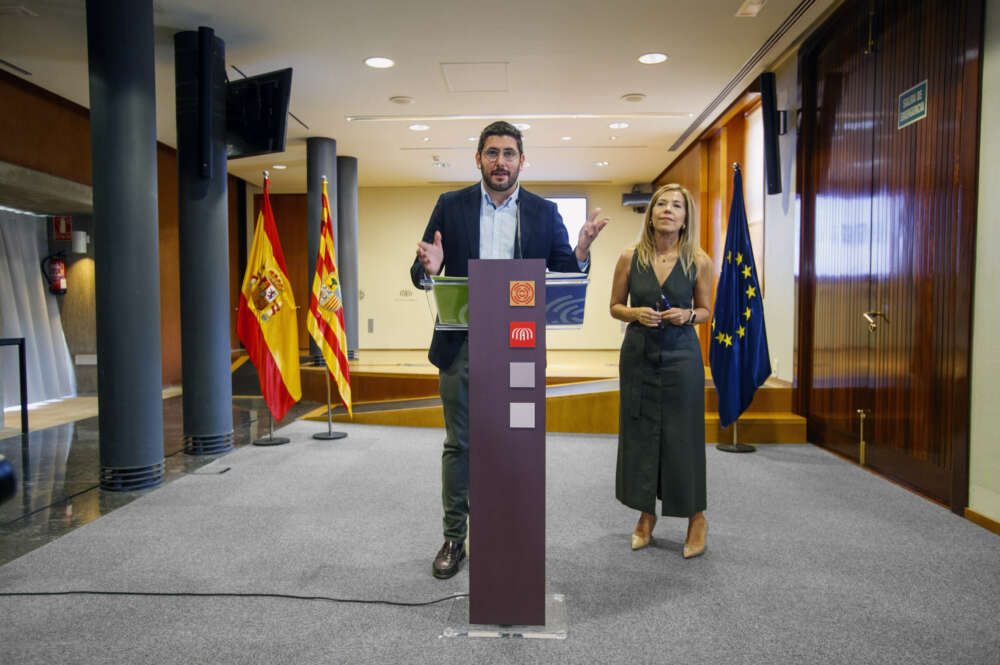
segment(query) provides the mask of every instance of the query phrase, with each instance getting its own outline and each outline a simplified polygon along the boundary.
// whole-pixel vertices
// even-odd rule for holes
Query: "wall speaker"
[[[780,154],[778,142],[779,130],[779,113],[776,100],[776,80],[774,72],[764,72],[760,78],[761,103],[763,120],[764,150],[767,190],[767,194],[776,194],[782,192],[781,183]]]

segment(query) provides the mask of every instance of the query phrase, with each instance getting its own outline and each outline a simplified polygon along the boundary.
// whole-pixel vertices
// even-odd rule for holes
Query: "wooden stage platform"
[[[443,414],[439,399],[437,369],[426,360],[426,351],[362,351],[358,359],[350,363],[355,423],[425,427],[444,427]],[[550,350],[547,355],[546,430],[552,432],[617,434],[619,410],[618,377],[618,351]],[[738,439],[745,443],[806,443],[806,420],[792,412],[793,388],[786,382],[770,378],[756,393],[752,404],[738,422]],[[732,443],[732,428],[721,429],[717,413],[717,395],[706,367],[705,405],[706,440],[710,443]],[[303,399],[323,403],[326,399],[325,368],[302,367]],[[326,406],[306,414],[305,419],[327,421]],[[346,410],[339,404],[333,412],[333,421],[349,422]]]

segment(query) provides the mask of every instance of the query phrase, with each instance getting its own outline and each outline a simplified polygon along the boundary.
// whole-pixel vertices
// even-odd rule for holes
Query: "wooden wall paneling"
[[[830,39],[814,55],[815,113],[807,113],[803,120],[814,124],[816,132],[811,150],[814,204],[811,209],[811,245],[804,250],[812,255],[812,344],[808,405],[809,427],[818,442],[852,458],[858,459],[859,423],[857,409],[870,409],[868,366],[868,333],[860,315],[869,308],[871,159],[873,139],[870,124],[872,101],[872,62],[856,39]],[[844,16],[843,34],[855,35],[865,34],[867,13],[854,13]]]
[[[240,215],[239,188],[239,180],[231,175],[227,175],[227,182],[228,246],[229,280],[230,349],[239,349],[241,344],[236,331],[237,312],[243,275],[242,268],[239,264],[239,251],[240,235],[243,231],[244,221]]]
[[[967,500],[971,304],[975,234],[979,96],[981,69],[983,2],[878,0],[846,3],[803,47],[800,63],[804,119],[799,143],[803,220],[800,275],[798,373],[800,389],[797,404],[809,418],[809,439],[838,449],[838,419],[869,403],[873,414],[866,431],[869,465],[946,503],[960,515]],[[855,315],[864,271],[860,260],[866,199],[869,210],[869,309],[886,312],[876,332],[868,336],[869,356],[864,364],[850,325],[842,326],[835,316],[841,311],[846,322]],[[899,94],[926,79],[928,115],[909,127],[897,128]],[[876,43],[861,67],[856,35],[866,41],[869,6],[876,10],[872,27]],[[868,384],[864,389],[851,364],[867,366]],[[862,181],[869,170],[870,191],[866,198]],[[871,141],[867,157],[859,136]],[[850,431],[840,447],[849,447]]]
[[[706,209],[705,220],[707,243],[705,250],[713,260],[714,270],[713,283],[717,284],[722,265],[722,244],[720,240],[722,236],[722,211],[725,188],[721,170],[724,157],[722,134],[721,130],[706,141],[707,145],[708,204]]]
[[[709,201],[709,146],[707,141],[698,141],[698,162],[699,196],[697,202],[699,207],[700,239],[701,246],[707,253],[710,246],[710,226],[708,221]],[[709,366],[709,361],[711,329],[706,325],[700,325],[696,327],[702,352],[704,366]],[[716,282],[713,282],[711,308],[714,313]]]
[[[956,256],[961,257],[961,276],[956,282],[952,296],[955,309],[953,322],[955,363],[954,368],[955,389],[952,396],[951,412],[956,415],[945,434],[953,440],[951,491],[951,510],[961,515],[969,500],[970,414],[971,400],[970,369],[972,357],[972,339],[973,301],[977,229],[982,61],[984,45],[985,0],[974,0],[963,5],[961,32],[961,49],[962,57],[961,90],[958,96],[958,198],[956,211],[962,225],[957,235]],[[980,288],[993,288],[992,284],[983,284]]]
[[[308,273],[307,218],[307,199],[305,194],[271,194],[270,199],[278,233],[293,290],[293,296],[297,305],[298,335],[298,344],[300,349],[308,349],[309,336],[306,326],[309,301],[311,290],[311,277]],[[262,195],[254,195],[254,219],[258,218],[261,207]]]
[[[935,418],[931,404],[913,412],[913,406],[927,395],[926,386],[921,390],[921,370],[913,363],[927,353],[934,321],[921,319],[930,311],[919,307],[919,300],[931,297],[931,283],[920,274],[926,260],[925,219],[920,213],[921,204],[916,183],[918,172],[932,166],[933,158],[926,154],[927,164],[915,169],[917,134],[926,121],[897,130],[897,95],[917,83],[923,74],[915,69],[915,49],[920,42],[919,8],[906,13],[890,10],[883,4],[879,9],[878,60],[878,84],[875,114],[876,132],[874,183],[872,213],[873,222],[872,308],[886,313],[889,323],[880,320],[877,332],[873,334],[872,372],[875,395],[868,461],[873,468],[913,482],[917,464],[907,462],[907,447],[912,447],[919,432],[933,426]],[[940,499],[940,483],[925,477],[920,485]]]
[[[182,380],[179,262],[179,229],[177,167],[176,151],[163,145],[157,145],[157,168],[158,190],[157,194],[159,238],[160,308],[162,385],[179,385]]]
[[[725,127],[725,135],[727,159],[725,163],[726,200],[723,209],[724,220],[723,229],[728,231],[728,219],[734,194],[733,183],[734,172],[733,163],[739,163],[742,169],[746,155],[746,128],[747,124],[745,114],[741,112],[735,115]]]
[[[654,189],[669,183],[678,183],[689,189],[696,203],[700,202],[700,196],[702,185],[700,173],[701,172],[702,152],[700,141],[693,144],[676,160],[654,180],[653,185]]]
[[[6,72],[0,71],[0,137],[0,160],[90,186],[92,182],[89,110]],[[180,326],[177,187],[176,151],[168,146],[157,143],[157,186],[160,292],[161,374],[163,386],[181,383]]]
[[[872,275],[878,294],[877,305],[894,312],[876,339],[876,394],[872,467],[917,487],[961,513],[967,499],[968,422],[968,373],[975,222],[974,203],[962,206],[962,191],[975,190],[976,119],[964,118],[969,104],[978,109],[978,84],[981,37],[968,29],[969,21],[981,21],[981,3],[955,4],[934,0],[914,5],[891,0],[885,2],[880,72],[885,81],[879,106],[881,169],[876,176],[879,194],[874,217],[883,234],[883,267]],[[928,117],[899,131],[895,128],[898,94],[926,78],[928,85]],[[975,135],[975,144],[963,146],[962,131]],[[895,242],[900,234],[912,242]]]
[[[795,289],[795,322],[794,351],[795,365],[793,375],[794,398],[792,411],[798,415],[806,417],[810,409],[809,398],[812,381],[812,352],[814,297],[815,292],[813,251],[814,239],[816,163],[814,146],[815,118],[817,114],[815,60],[804,47],[799,54],[797,71],[802,105],[796,123],[796,196],[800,210],[799,239],[799,263],[797,271]],[[817,441],[809,434],[807,425],[807,441]]]
[[[669,183],[679,183],[689,190],[696,205],[699,224],[700,242],[702,248],[711,255],[711,225],[709,201],[708,164],[708,141],[700,140],[692,144],[684,153],[656,178],[653,184],[654,189]],[[697,326],[697,331],[702,349],[703,361],[708,366],[709,342],[709,335],[703,331],[704,326]],[[712,303],[714,307],[714,290],[717,279],[713,284],[713,298]]]
[[[712,304],[714,310],[714,289],[721,273],[723,250],[733,192],[733,162],[744,163],[746,156],[746,113],[760,104],[760,92],[747,90],[727,108],[725,112],[676,160],[654,180],[654,188],[674,181],[689,188],[698,208],[701,246],[714,261]],[[704,362],[708,365],[710,336],[699,327],[698,334]]]
[[[89,110],[51,93],[7,72],[0,70],[0,138],[0,160],[90,186],[92,181]]]

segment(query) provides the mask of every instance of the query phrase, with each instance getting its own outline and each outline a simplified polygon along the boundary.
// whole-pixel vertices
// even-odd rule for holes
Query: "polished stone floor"
[[[86,419],[30,432],[26,440],[20,435],[0,439],[0,453],[13,465],[18,482],[18,494],[0,506],[0,566],[81,526],[158,488],[127,492],[110,492],[99,488],[100,461],[100,442],[97,416]],[[182,396],[164,399],[164,428],[165,484],[196,470],[221,456],[194,456],[183,453],[183,417]],[[266,435],[269,421],[263,400],[259,398],[235,398],[233,404],[234,446],[240,447]],[[300,402],[292,407],[276,428],[291,422],[320,405],[313,402]]]

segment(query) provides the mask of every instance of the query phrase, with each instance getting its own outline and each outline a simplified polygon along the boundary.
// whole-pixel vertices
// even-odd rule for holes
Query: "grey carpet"
[[[760,446],[754,455],[728,455],[709,447],[709,551],[704,557],[684,562],[680,555],[686,521],[661,517],[650,548],[632,553],[628,540],[637,515],[613,500],[616,440],[613,436],[552,435],[548,436],[547,575],[549,590],[565,594],[570,636],[563,641],[441,638],[449,613],[448,603],[412,608],[275,599],[57,596],[26,598],[0,597],[0,663],[819,663],[1000,663],[1000,538],[891,483],[809,445]],[[441,430],[337,425],[351,436],[331,443],[310,439],[318,424],[299,422],[280,431],[294,441],[282,447],[240,449],[0,568],[0,592],[81,589],[135,591],[259,592],[413,601],[429,600],[468,590],[467,568],[450,581],[433,580],[428,569],[440,542],[439,469]]]

